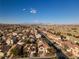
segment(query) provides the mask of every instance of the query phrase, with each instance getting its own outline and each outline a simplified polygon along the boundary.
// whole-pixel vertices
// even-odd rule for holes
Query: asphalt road
[[[46,38],[44,40],[48,45],[56,50],[57,59],[69,59],[61,50],[60,48],[59,50],[58,46],[57,48],[55,44],[50,41],[50,40],[43,32],[39,31],[39,33],[43,36],[41,37]]]

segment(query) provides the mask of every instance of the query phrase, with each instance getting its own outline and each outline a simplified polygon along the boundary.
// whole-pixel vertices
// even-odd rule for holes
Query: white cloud
[[[26,8],[23,8],[22,11],[33,14],[36,14],[37,12],[37,10],[32,8],[29,10],[30,9],[26,10]]]
[[[35,14],[37,13],[37,10],[36,9],[32,9],[31,8],[30,13]]]
[[[25,7],[24,9],[23,7],[22,11],[26,11]]]

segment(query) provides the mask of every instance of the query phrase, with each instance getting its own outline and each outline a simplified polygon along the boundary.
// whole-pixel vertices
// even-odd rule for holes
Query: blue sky
[[[79,0],[0,0],[0,23],[45,23],[60,24],[79,24]]]

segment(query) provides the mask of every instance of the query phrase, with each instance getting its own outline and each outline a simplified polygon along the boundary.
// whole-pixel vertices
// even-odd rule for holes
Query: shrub
[[[67,33],[68,36],[72,36],[72,34],[71,33]]]
[[[18,52],[18,48],[15,48],[11,50],[11,53],[15,56],[17,56],[19,51]]]

